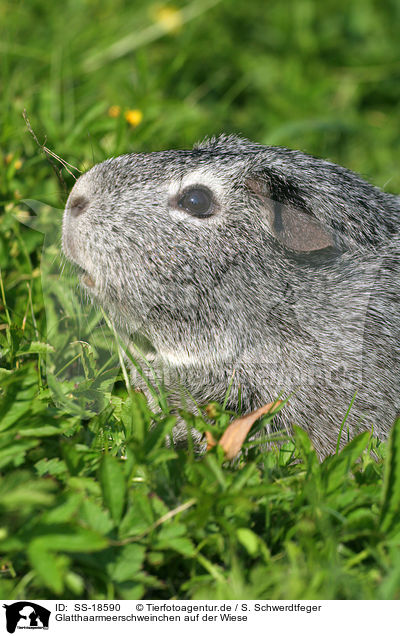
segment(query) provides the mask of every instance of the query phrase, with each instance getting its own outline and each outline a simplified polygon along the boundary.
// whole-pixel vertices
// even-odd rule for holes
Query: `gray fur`
[[[284,148],[262,146],[237,137],[221,136],[196,145],[193,150],[124,155],[96,165],[77,181],[68,200],[63,223],[63,250],[68,258],[88,273],[81,278],[90,295],[107,309],[124,339],[140,342],[158,375],[163,376],[173,402],[180,406],[182,385],[200,405],[212,400],[222,401],[232,379],[228,408],[237,408],[239,393],[244,413],[275,399],[279,393],[293,396],[275,420],[274,427],[290,430],[292,422],[308,431],[321,457],[334,450],[341,423],[354,393],[358,393],[347,421],[351,436],[373,426],[375,434],[384,440],[400,407],[400,317],[399,312],[400,198],[377,189],[346,168]],[[207,219],[195,217],[179,207],[180,194],[187,184],[204,185],[214,193],[215,213]],[[181,424],[174,433],[178,442],[186,432]],[[141,385],[134,373],[132,383]]]

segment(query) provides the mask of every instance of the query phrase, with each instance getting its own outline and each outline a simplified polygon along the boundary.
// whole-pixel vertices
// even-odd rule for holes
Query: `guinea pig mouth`
[[[95,283],[92,277],[88,274],[84,274],[81,278],[81,282],[87,287],[91,288],[95,287]]]

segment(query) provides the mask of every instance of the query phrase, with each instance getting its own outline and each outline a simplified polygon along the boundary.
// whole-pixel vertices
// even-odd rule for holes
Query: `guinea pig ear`
[[[289,204],[282,204],[275,201],[271,201],[272,215],[273,216],[272,223],[273,232],[276,237],[285,247],[298,252],[310,252],[323,249],[330,247],[334,247],[334,243],[329,233],[324,229],[316,218]]]
[[[270,220],[270,224],[273,235],[287,248],[296,252],[310,252],[335,247],[333,238],[316,217],[306,210],[304,204],[297,195],[293,187],[288,187],[286,192],[281,183],[276,190],[263,180],[251,178],[247,181],[247,185],[262,203]]]

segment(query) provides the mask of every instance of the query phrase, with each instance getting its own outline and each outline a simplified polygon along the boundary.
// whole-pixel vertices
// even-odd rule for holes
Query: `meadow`
[[[367,431],[348,443],[342,451],[320,462],[301,427],[274,449],[249,444],[238,460],[228,463],[218,447],[200,458],[191,447],[179,451],[165,444],[175,421],[162,387],[157,387],[160,413],[151,412],[142,394],[131,390],[107,324],[106,316],[94,314],[75,290],[76,284],[60,256],[62,210],[75,176],[105,158],[124,153],[189,147],[203,137],[223,132],[240,134],[259,142],[296,148],[347,166],[386,191],[400,192],[400,111],[400,4],[395,0],[328,0],[322,4],[314,0],[186,0],[165,4],[134,0],[65,0],[60,4],[37,0],[0,0],[0,597],[4,599],[90,598],[94,599],[399,599],[400,591],[400,420],[394,424],[391,441],[379,442]],[[187,412],[183,403],[181,414],[189,425],[206,430],[211,419],[218,437],[234,415],[217,403],[198,413]]]

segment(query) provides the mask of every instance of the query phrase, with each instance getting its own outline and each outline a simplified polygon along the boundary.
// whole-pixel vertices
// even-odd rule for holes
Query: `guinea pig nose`
[[[77,196],[70,201],[68,206],[69,212],[73,217],[77,217],[85,211],[89,205],[89,201],[85,197],[81,196]]]

